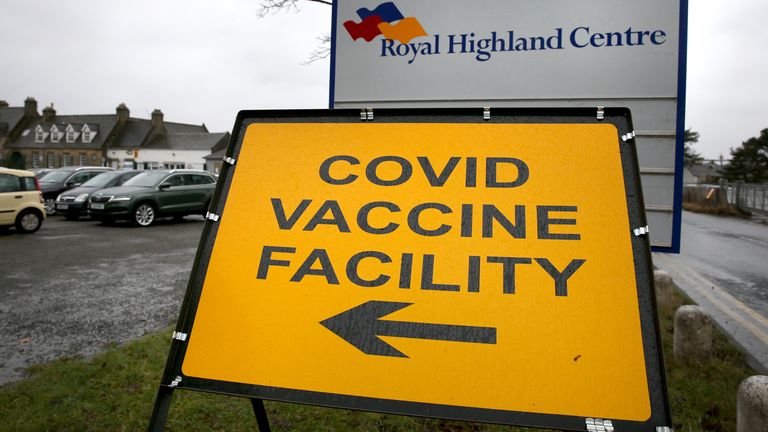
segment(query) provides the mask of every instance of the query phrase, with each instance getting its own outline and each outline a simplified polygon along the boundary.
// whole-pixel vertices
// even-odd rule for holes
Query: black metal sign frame
[[[587,417],[497,410],[352,396],[222,381],[185,376],[182,370],[188,339],[195,336],[191,333],[218,230],[217,217],[212,216],[206,220],[159,389],[149,427],[150,431],[163,430],[174,389],[182,389],[216,393],[251,398],[260,429],[269,430],[261,399],[377,412],[502,424],[571,430],[586,430]],[[614,124],[617,129],[616,143],[620,150],[630,227],[646,227],[646,222],[630,113],[628,109],[620,108],[599,110],[575,108],[537,109],[492,109],[489,116],[485,109],[450,108],[446,109],[378,109],[372,112],[351,109],[321,110],[286,110],[242,111],[238,114],[209,214],[221,216],[232,182],[248,125],[259,123],[358,123],[362,121],[381,123],[484,123],[523,124]],[[632,236],[631,244],[634,260],[644,356],[652,416],[643,422],[611,420],[616,431],[628,430],[655,432],[657,427],[671,425],[671,420],[656,309],[649,239],[647,235]]]

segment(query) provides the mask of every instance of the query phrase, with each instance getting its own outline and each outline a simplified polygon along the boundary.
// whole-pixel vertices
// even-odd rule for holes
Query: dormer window
[[[66,134],[66,142],[69,143],[74,143],[77,139],[79,135],[79,134],[70,123],[65,130]]]
[[[47,137],[48,133],[47,134],[39,124],[35,129],[35,142],[41,143],[44,142]]]
[[[95,132],[91,131],[87,124],[84,124],[81,130],[82,136],[82,142],[85,143],[89,143],[92,141],[96,134]]]
[[[60,141],[62,134],[59,130],[56,125],[52,125],[50,129],[51,138],[51,142],[56,143]]]

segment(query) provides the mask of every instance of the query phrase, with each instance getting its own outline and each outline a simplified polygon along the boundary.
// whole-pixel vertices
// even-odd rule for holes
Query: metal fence
[[[751,212],[755,212],[764,214],[768,214],[768,199],[767,194],[768,184],[755,184],[738,183],[734,184],[726,184],[728,187],[728,202],[734,205],[739,209]]]
[[[687,203],[691,203],[706,207],[719,208],[725,208],[729,207],[738,209],[743,211],[768,215],[768,184],[759,184],[733,183],[721,182],[720,184],[714,185],[684,185],[683,201]]]

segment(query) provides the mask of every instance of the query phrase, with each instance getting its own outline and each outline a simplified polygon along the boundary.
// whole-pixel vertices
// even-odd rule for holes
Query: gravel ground
[[[87,220],[74,222],[53,215],[45,221],[40,231],[31,235],[17,234],[13,229],[0,232],[0,363],[0,385],[23,379],[26,367],[64,357],[80,357],[92,355],[115,343],[119,344],[175,323],[183,297],[204,223],[202,217],[188,216],[182,222],[164,221],[148,228],[133,228],[126,225],[106,226]]]

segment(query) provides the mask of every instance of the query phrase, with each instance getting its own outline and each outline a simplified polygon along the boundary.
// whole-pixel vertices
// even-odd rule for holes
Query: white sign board
[[[687,0],[649,0],[641,2],[626,0],[548,1],[500,0],[470,1],[462,0],[416,1],[338,0],[334,3],[334,23],[332,39],[331,108],[396,107],[506,107],[617,106],[630,108],[633,116],[644,196],[654,250],[679,252],[682,172],[682,135],[684,128],[684,94]]]

